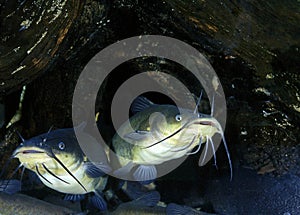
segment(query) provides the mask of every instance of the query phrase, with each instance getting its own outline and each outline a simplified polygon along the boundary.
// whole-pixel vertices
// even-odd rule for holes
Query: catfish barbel
[[[94,193],[91,201],[95,206],[101,210],[105,210],[108,206],[102,196],[102,191],[105,187],[107,182],[107,177],[106,172],[110,171],[106,155],[104,151],[98,151],[99,155],[103,161],[99,163],[90,162],[79,146],[78,141],[75,135],[74,128],[79,130],[82,141],[95,142],[97,141],[91,136],[83,131],[83,127],[82,125],[78,127],[54,130],[34,137],[28,140],[21,139],[24,141],[20,145],[13,153],[12,158],[18,158],[21,164],[20,164],[19,168],[24,167],[36,173],[41,181],[48,187],[60,192],[67,194],[65,199],[75,201],[83,199],[85,194],[90,193]]]
[[[219,122],[212,115],[201,114],[196,111],[200,100],[199,98],[198,103],[194,111],[177,107],[173,105],[158,105],[153,103],[144,97],[137,97],[134,101],[130,109],[136,113],[119,128],[112,140],[112,144],[118,159],[117,164],[113,164],[115,169],[114,174],[117,176],[124,176],[133,173],[133,179],[139,181],[146,181],[155,179],[157,176],[157,170],[155,166],[171,160],[177,159],[189,154],[193,154],[199,151],[202,144],[206,142],[204,158],[201,160],[199,159],[200,166],[206,155],[209,145],[211,146],[215,157],[215,150],[212,138],[216,133],[221,134],[229,162],[230,169],[232,177],[232,168],[230,156],[226,143],[223,130]],[[197,145],[198,147],[195,152],[191,152]]]

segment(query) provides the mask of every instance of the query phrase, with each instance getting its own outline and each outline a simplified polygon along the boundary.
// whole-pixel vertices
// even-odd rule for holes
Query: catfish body
[[[214,117],[196,112],[191,110],[179,108],[173,105],[156,105],[143,97],[139,97],[133,102],[132,109],[135,114],[120,127],[112,140],[112,144],[119,161],[117,169],[115,172],[116,175],[130,175],[133,169],[133,180],[143,181],[152,180],[157,177],[157,171],[155,166],[171,160],[177,159],[189,154],[196,146],[200,149],[202,143],[210,141],[212,147],[214,147],[211,139],[214,134],[219,133],[223,136],[223,131],[220,124]]]
[[[63,193],[67,194],[66,199],[75,201],[83,199],[83,195],[89,193],[94,193],[92,200],[96,203],[96,207],[102,209],[106,209],[106,204],[102,196],[101,191],[105,188],[107,181],[107,176],[105,171],[110,171],[105,153],[100,151],[98,155],[103,157],[103,162],[97,163],[90,162],[81,149],[79,145],[75,134],[74,129],[80,129],[81,138],[85,141],[96,141],[93,137],[83,131],[83,127],[74,128],[59,129],[43,134],[39,135],[28,140],[24,140],[20,145],[13,153],[13,157],[18,158],[22,165],[26,168],[36,173],[41,181],[48,187]]]

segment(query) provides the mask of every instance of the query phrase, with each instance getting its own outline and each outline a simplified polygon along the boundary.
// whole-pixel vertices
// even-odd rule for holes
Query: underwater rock
[[[37,199],[21,194],[17,194],[11,195],[3,193],[0,193],[0,207],[1,209],[0,214],[7,215],[24,215],[31,214],[52,215],[59,215],[72,214],[76,214],[76,211],[73,211],[69,209],[59,206],[54,205],[44,201]]]
[[[231,183],[226,177],[221,177],[211,180],[208,184],[204,198],[212,203],[214,209],[217,213],[234,215],[241,214],[299,214],[300,210],[299,206],[300,202],[299,192],[300,184],[299,176],[291,174],[287,174],[279,178],[272,177],[267,175],[262,176],[256,174],[253,170],[245,169],[240,167],[235,170],[235,175]]]
[[[105,2],[93,1],[83,1],[65,0],[45,1],[35,0],[21,1],[14,0],[10,1],[5,1],[0,4],[1,10],[0,53],[0,94],[5,94],[18,89],[23,85],[29,83],[39,75],[45,72],[61,58],[67,58],[78,51],[84,44],[88,42],[88,38],[93,31],[91,33],[91,29],[95,28],[94,23],[104,18],[105,6]],[[76,31],[77,37],[70,39],[70,35],[73,35]],[[82,24],[86,28],[81,28]]]

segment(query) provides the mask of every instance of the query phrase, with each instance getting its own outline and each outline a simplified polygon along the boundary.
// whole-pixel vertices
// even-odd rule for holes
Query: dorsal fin
[[[148,108],[155,104],[146,98],[142,96],[140,96],[136,98],[133,102],[130,109],[133,114],[135,114],[141,111],[142,111],[147,108]]]

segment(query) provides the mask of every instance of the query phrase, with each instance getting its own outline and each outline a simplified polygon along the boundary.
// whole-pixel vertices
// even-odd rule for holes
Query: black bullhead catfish
[[[75,201],[83,199],[85,194],[90,193],[95,193],[91,199],[91,200],[94,205],[101,210],[105,210],[108,206],[102,196],[102,191],[105,187],[107,182],[107,177],[106,172],[110,171],[106,155],[104,151],[99,151],[99,155],[103,158],[101,163],[96,163],[90,162],[80,147],[75,134],[74,129],[78,130],[83,141],[95,142],[96,140],[91,136],[83,131],[84,125],[79,126],[74,128],[58,129],[34,137],[28,140],[24,140],[20,145],[13,153],[12,158],[18,158],[20,162],[20,167],[24,167],[36,173],[44,185],[57,191],[67,194],[65,199]]]
[[[229,161],[231,173],[232,173],[231,161],[221,125],[214,116],[199,113],[195,110],[179,108],[173,105],[158,105],[153,103],[144,97],[137,97],[134,101],[131,107],[132,112],[136,113],[118,129],[112,140],[112,144],[118,159],[117,164],[113,164],[115,170],[113,174],[126,177],[131,173],[133,176],[133,180],[142,181],[151,181],[157,177],[157,170],[155,166],[171,160],[177,159],[190,154],[193,154],[199,151],[202,144],[206,142],[205,153],[206,155],[209,144],[211,146],[215,156],[215,150],[212,138],[215,134],[221,134]],[[195,147],[197,147],[196,151],[192,152]],[[199,158],[199,166],[201,162]]]

